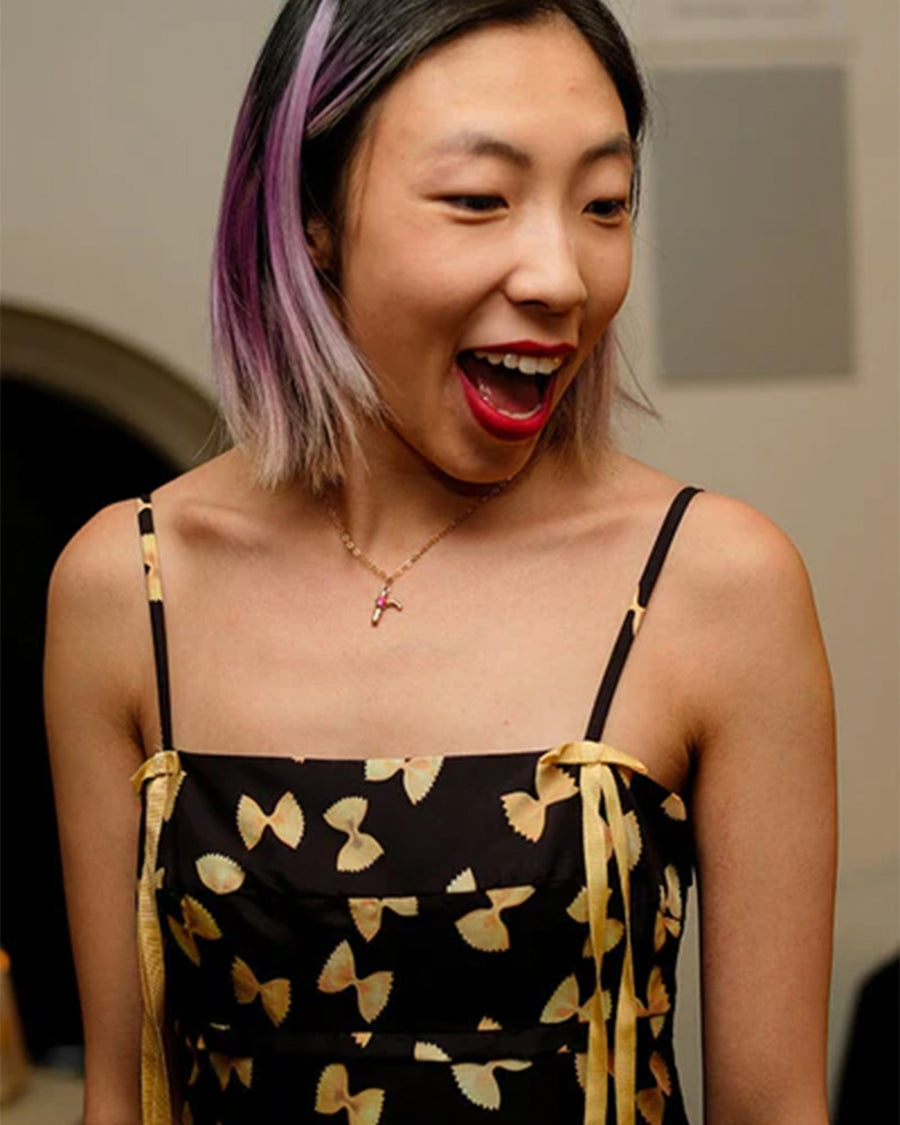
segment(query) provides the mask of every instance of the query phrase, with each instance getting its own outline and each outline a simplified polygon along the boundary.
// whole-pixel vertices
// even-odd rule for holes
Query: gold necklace
[[[392,596],[392,586],[403,576],[433,547],[453,530],[477,511],[481,506],[504,490],[513,478],[509,478],[492,487],[468,508],[432,536],[392,572],[388,572],[381,568],[360,549],[351,536],[334,507],[327,501],[323,501],[324,509],[338,532],[341,542],[348,552],[382,580],[383,584],[374,601],[371,623],[373,627],[377,627],[385,610],[391,608],[402,611],[403,604]]]

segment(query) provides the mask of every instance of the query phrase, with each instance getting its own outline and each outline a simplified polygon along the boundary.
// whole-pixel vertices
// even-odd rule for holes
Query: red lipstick
[[[454,363],[454,370],[462,387],[464,395],[470,410],[476,422],[493,437],[509,441],[523,440],[534,437],[542,430],[549,420],[552,408],[554,384],[556,376],[550,376],[540,406],[532,413],[525,417],[513,417],[497,409],[483,398],[461,369],[458,363]]]
[[[542,357],[566,357],[576,351],[576,346],[565,342],[550,344],[526,340],[510,342],[482,345],[466,350],[471,351],[501,352]]]

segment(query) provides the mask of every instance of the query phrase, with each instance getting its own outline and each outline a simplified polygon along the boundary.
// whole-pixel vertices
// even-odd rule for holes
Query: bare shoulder
[[[678,548],[673,554],[672,567],[681,589],[700,614],[724,624],[740,621],[749,628],[771,626],[780,620],[813,612],[811,588],[807,571],[799,552],[787,534],[770,519],[747,503],[721,494],[702,492],[694,497],[684,518],[684,529],[679,533]]]
[[[139,539],[136,504],[133,499],[112,503],[98,512],[69,541],[55,564],[50,581],[50,604],[59,612],[78,612],[114,616],[132,608],[142,589]]]
[[[763,710],[786,729],[801,717],[827,724],[831,706],[830,676],[808,572],[794,543],[774,522],[746,503],[721,495],[705,492],[693,497],[672,560],[670,579],[678,601],[685,664],[698,719],[698,731],[710,737],[740,716]]]

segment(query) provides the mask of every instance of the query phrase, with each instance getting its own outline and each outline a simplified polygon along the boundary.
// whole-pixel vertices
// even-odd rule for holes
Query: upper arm
[[[45,665],[45,713],[62,852],[70,928],[78,978],[86,1042],[86,1123],[139,1121],[139,1053],[141,1009],[135,935],[135,892],[140,806],[129,779],[143,759],[136,720],[142,673],[140,655],[148,642],[147,614],[141,600],[141,572],[133,505],[123,504],[102,511],[72,540],[55,566],[49,589]]]
[[[693,799],[700,899],[706,1120],[712,1125],[765,1122],[824,1123],[827,1002],[830,973],[836,842],[834,724],[830,677],[807,575],[799,556],[785,536],[756,512],[720,497],[709,497],[698,522],[700,538],[706,538],[705,592],[697,592],[704,634],[697,689],[702,718]]]

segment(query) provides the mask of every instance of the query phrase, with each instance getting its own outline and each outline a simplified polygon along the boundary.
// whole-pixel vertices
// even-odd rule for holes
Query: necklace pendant
[[[371,621],[372,627],[377,627],[386,608],[394,608],[400,611],[403,609],[402,603],[391,597],[391,584],[387,583],[381,589],[375,600]]]

